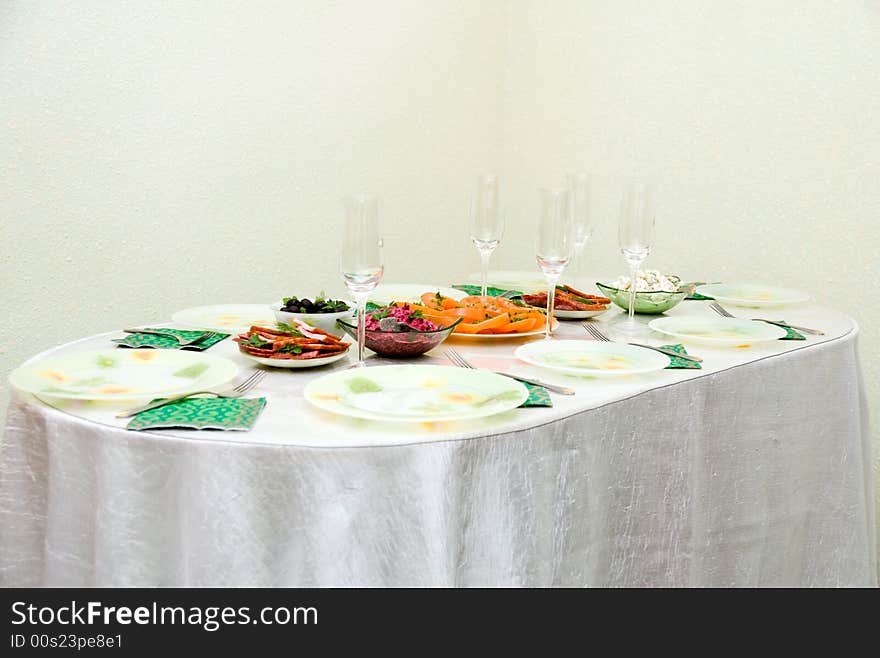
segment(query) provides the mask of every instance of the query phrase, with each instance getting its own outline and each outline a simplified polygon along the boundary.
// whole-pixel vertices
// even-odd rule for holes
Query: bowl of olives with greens
[[[292,320],[296,319],[331,333],[339,333],[335,321],[351,319],[355,314],[355,306],[352,301],[329,299],[322,291],[318,296],[300,298],[296,296],[286,297],[272,306],[277,321],[286,324],[292,324]]]

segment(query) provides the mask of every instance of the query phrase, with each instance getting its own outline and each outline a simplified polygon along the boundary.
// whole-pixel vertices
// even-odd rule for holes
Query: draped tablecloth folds
[[[521,408],[498,417],[465,423],[387,424],[336,417],[308,406],[300,392],[311,379],[346,365],[345,361],[313,371],[273,370],[248,397],[266,397],[266,407],[251,432],[129,431],[99,404],[70,403],[59,409],[20,392],[13,397],[0,450],[0,586],[870,586],[877,581],[869,430],[857,356],[857,327],[851,319],[827,309],[807,306],[785,310],[789,322],[824,329],[827,335],[737,349],[692,346],[688,351],[704,357],[703,369],[664,370],[641,378],[590,380],[553,375],[513,360],[514,340],[454,339],[456,348],[479,366],[511,370],[576,388],[575,397],[554,396],[554,407]],[[60,351],[108,347],[116,332],[56,348]],[[228,339],[209,350],[252,368]],[[710,313],[701,302],[685,302],[669,314]],[[577,322],[561,324],[561,337],[588,338]],[[433,358],[444,364],[442,345]]]

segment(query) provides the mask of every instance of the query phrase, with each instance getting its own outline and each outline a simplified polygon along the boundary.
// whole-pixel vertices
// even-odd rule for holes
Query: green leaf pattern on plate
[[[199,377],[210,367],[204,363],[196,363],[174,373],[174,376],[184,378],[195,379]]]
[[[381,386],[375,382],[365,377],[355,377],[347,382],[347,384],[352,393],[357,394],[379,392],[383,390]]]

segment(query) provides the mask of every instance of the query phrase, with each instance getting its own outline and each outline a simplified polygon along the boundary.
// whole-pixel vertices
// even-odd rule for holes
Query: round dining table
[[[301,394],[311,380],[350,366],[349,360],[313,369],[266,369],[268,375],[247,396],[267,398],[266,407],[251,431],[127,430],[113,408],[75,401],[51,403],[18,391],[13,395],[0,448],[0,583],[4,586],[621,586],[875,586],[876,554],[869,428],[857,351],[858,326],[851,318],[827,308],[801,304],[776,312],[791,323],[824,330],[824,335],[734,348],[692,344],[687,350],[704,358],[701,369],[668,369],[637,376],[609,378],[574,377],[529,365],[515,358],[515,347],[543,337],[505,338],[453,337],[413,363],[450,365],[443,350],[450,345],[479,368],[510,372],[573,388],[575,396],[551,394],[553,406],[520,408],[484,419],[457,422],[389,423],[340,416],[312,407]],[[121,331],[69,343],[34,357],[113,346]],[[207,351],[234,360],[244,372],[258,367],[228,338]],[[712,316],[706,302],[688,300],[666,313],[670,316]],[[579,321],[561,321],[557,337],[592,340]],[[607,330],[622,312],[614,308],[591,322]],[[640,342],[676,343],[646,329]],[[370,366],[396,362],[370,356]]]

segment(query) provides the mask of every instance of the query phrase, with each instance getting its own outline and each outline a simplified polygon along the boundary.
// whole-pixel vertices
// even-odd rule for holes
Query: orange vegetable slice
[[[428,307],[437,310],[442,310],[459,307],[459,305],[457,301],[451,298],[443,296],[438,292],[425,292],[420,298],[423,304]]]
[[[527,318],[512,322],[507,326],[511,333],[526,333],[535,330],[535,326],[538,321],[536,318]]]
[[[477,323],[468,323],[462,322],[456,329],[457,333],[473,334],[482,332],[488,329],[495,329],[507,326],[509,323],[509,316],[505,313]]]

